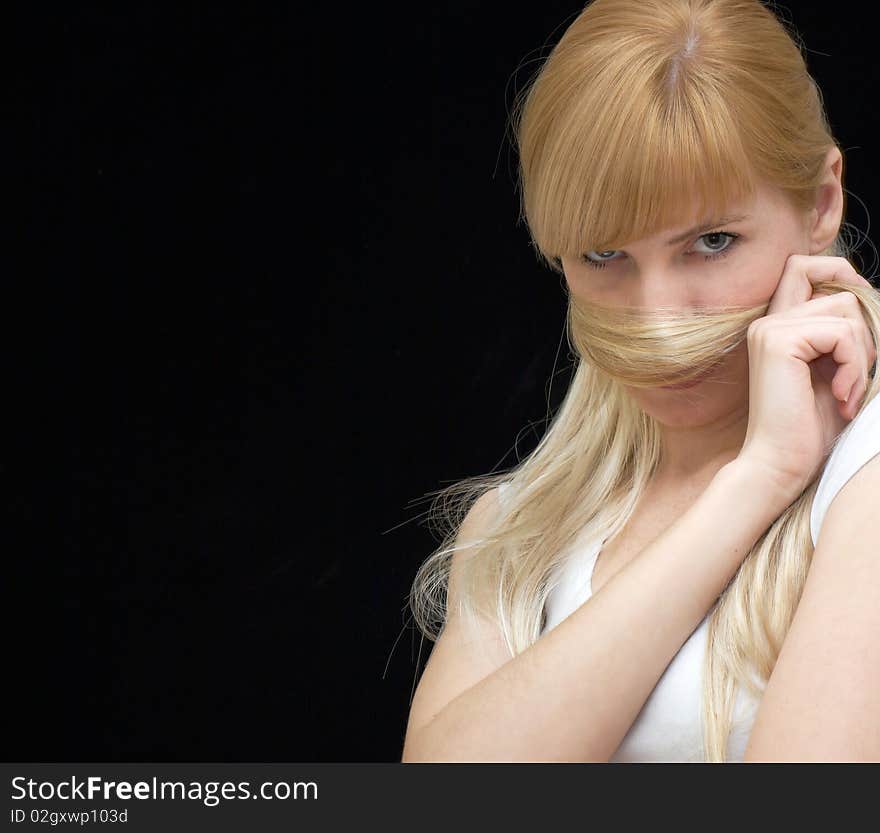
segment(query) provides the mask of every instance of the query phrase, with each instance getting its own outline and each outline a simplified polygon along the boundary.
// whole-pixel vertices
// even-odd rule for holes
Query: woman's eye
[[[692,250],[694,254],[702,255],[705,260],[710,261],[725,256],[733,247],[740,235],[733,233],[720,231],[705,234],[697,239],[697,244],[704,240],[707,249],[703,250],[696,248]],[[608,263],[620,259],[615,256],[618,250],[612,250],[599,252],[592,250],[581,256],[581,261],[593,268],[600,269],[606,267]]]
[[[617,250],[612,250],[600,252],[596,252],[592,250],[583,255],[582,257],[588,264],[597,268],[602,268],[609,260],[616,259],[611,257]]]
[[[708,251],[698,252],[702,254],[715,255],[725,252],[730,248],[733,242],[738,236],[731,233],[723,232],[713,232],[701,236],[697,241],[698,242],[705,240],[708,246]]]

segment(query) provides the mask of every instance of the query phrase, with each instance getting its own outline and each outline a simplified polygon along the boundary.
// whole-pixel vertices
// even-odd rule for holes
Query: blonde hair
[[[809,74],[794,33],[760,0],[594,0],[574,19],[515,106],[515,134],[519,148],[522,213],[538,256],[554,271],[561,271],[560,257],[605,250],[691,220],[697,199],[700,217],[719,217],[734,200],[752,197],[757,180],[778,187],[799,211],[813,206],[829,148],[836,146],[816,83]],[[624,527],[661,458],[660,426],[629,397],[620,383],[653,384],[688,371],[695,375],[744,342],[749,324],[766,313],[767,305],[745,309],[728,307],[683,314],[665,310],[641,316],[579,304],[570,296],[566,331],[577,365],[566,395],[536,448],[511,471],[468,478],[440,491],[430,512],[448,527],[442,544],[419,568],[408,599],[416,622],[428,639],[437,639],[445,618],[445,593],[452,554],[459,549],[474,551],[461,565],[461,612],[497,623],[513,657],[538,640],[545,625],[545,606],[565,552],[587,528],[592,540],[606,540]],[[704,760],[724,762],[737,683],[759,697],[774,667],[797,605],[813,553],[809,516],[823,463],[801,493],[758,540],[711,609],[701,698]],[[497,517],[479,540],[457,541],[460,524],[475,497],[504,482],[510,485]],[[876,343],[880,332],[880,300],[873,289],[830,281],[816,287],[821,292],[851,291],[859,299]],[[842,230],[824,254],[850,257]],[[871,379],[861,407],[875,395],[877,382]]]

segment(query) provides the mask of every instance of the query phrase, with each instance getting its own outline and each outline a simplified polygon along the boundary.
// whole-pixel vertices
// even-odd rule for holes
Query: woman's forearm
[[[573,613],[520,654],[456,697],[410,739],[404,761],[607,761],[619,745],[674,655],[696,628],[759,537],[790,502],[758,469],[738,458],[724,466],[686,512]]]

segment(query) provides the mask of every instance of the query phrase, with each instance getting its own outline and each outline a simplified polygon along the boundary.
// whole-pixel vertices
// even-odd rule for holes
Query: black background
[[[519,217],[508,118],[514,97],[582,6],[559,3],[333,4],[318,12],[290,4],[27,4],[9,21],[14,43],[11,173],[24,185],[12,227],[24,256],[9,268],[4,314],[6,523],[3,549],[9,595],[6,761],[399,761],[410,696],[431,644],[421,644],[404,604],[416,569],[437,543],[422,521],[428,493],[462,477],[508,467],[533,448],[568,379],[562,335],[565,305],[559,277],[538,265]],[[846,152],[847,220],[865,233],[877,190],[876,38],[855,1],[780,6],[805,39],[809,68],[821,85],[834,133]],[[863,243],[864,273],[872,274],[873,248]]]

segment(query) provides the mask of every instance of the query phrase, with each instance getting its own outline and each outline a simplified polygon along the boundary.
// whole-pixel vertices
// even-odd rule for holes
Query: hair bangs
[[[558,269],[560,256],[577,257],[590,250],[609,251],[663,230],[721,218],[735,203],[751,199],[755,190],[755,172],[732,113],[724,105],[722,95],[680,82],[674,90],[641,89],[643,94],[632,96],[629,103],[601,107],[591,102],[570,113],[569,123],[558,130],[559,144],[548,152],[548,167],[555,172],[537,189],[534,216],[541,219],[534,229],[535,243],[553,268]],[[583,137],[574,143],[571,136]]]

